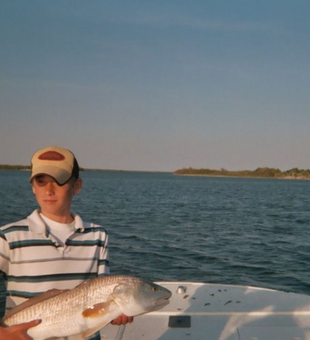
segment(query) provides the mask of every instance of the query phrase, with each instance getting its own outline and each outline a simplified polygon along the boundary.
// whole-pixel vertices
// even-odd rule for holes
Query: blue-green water
[[[288,291],[310,294],[310,275],[308,269],[310,261],[310,181],[228,178],[194,177],[175,176],[167,173],[150,173],[88,171],[81,173],[85,183],[81,194],[74,199],[73,209],[86,220],[102,224],[108,231],[110,238],[111,273],[133,275],[159,281],[192,281],[260,286]],[[0,207],[1,225],[21,219],[31,213],[37,206],[28,182],[29,172],[17,171],[0,171],[1,202]]]

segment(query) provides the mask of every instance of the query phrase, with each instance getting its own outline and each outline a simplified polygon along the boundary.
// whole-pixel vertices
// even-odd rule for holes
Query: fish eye
[[[158,287],[152,287],[152,289],[154,292],[158,291]]]

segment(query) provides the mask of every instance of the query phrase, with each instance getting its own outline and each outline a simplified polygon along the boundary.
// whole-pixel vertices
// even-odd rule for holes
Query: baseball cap
[[[30,183],[36,176],[45,174],[50,176],[54,178],[57,183],[61,186],[67,183],[72,177],[79,178],[79,166],[75,157],[73,153],[69,150],[55,146],[52,146],[39,150],[33,155],[31,160],[32,168],[32,174],[31,172]]]

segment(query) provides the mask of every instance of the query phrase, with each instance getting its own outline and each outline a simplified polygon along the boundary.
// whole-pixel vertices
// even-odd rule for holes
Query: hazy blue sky
[[[178,0],[83,0],[0,0],[0,164],[28,164],[33,151],[48,145],[58,145],[70,148],[75,153],[82,167],[110,169],[171,171],[184,167],[242,170],[266,166],[286,170],[293,167],[310,168],[310,0],[286,0]]]

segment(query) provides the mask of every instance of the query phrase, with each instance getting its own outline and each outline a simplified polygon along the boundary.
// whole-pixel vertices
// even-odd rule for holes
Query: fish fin
[[[105,321],[99,324],[95,327],[87,330],[86,332],[82,333],[82,338],[85,339],[86,339],[91,336],[98,331],[99,331],[110,323],[113,320],[108,320],[106,321]]]
[[[2,321],[3,323],[8,318],[24,309],[28,308],[34,305],[35,304],[42,302],[58,295],[68,290],[65,290],[52,289],[37,295],[33,297],[22,303],[16,307],[15,307],[11,310],[7,312]]]
[[[65,337],[58,338],[60,337],[55,337],[44,339],[47,340],[83,340],[85,339],[82,334],[75,334],[77,335],[72,335]]]
[[[56,337],[55,337],[44,339],[47,340],[84,340],[84,337],[80,334],[76,334],[78,335],[73,335],[65,337],[60,337],[62,338]]]
[[[84,336],[80,334],[76,335],[69,336],[65,339],[70,340],[84,340]]]
[[[109,301],[109,302],[100,303],[96,304],[91,308],[85,309],[87,310],[83,311],[83,317],[93,318],[97,317],[99,320],[99,322],[91,328],[90,328],[83,333],[82,332],[83,339],[85,339],[89,337],[106,326],[113,320],[118,316],[122,313],[121,312],[117,304],[113,301]]]
[[[108,313],[110,310],[111,303],[109,302],[104,302],[102,303],[94,304],[92,307],[85,309],[82,313],[83,316],[87,318],[100,317],[101,317]]]

